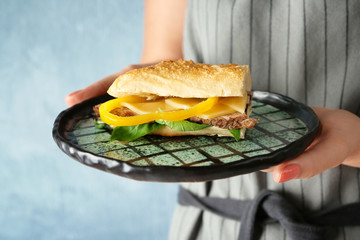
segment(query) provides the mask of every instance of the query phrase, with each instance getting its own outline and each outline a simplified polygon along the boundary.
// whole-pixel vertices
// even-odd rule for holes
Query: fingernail
[[[279,183],[285,182],[295,178],[299,176],[300,172],[300,168],[299,165],[295,164],[292,164],[288,165],[282,169],[279,175],[275,177],[275,181]]]
[[[67,95],[70,96],[75,95],[77,93],[81,91],[82,90],[79,90],[75,91]]]

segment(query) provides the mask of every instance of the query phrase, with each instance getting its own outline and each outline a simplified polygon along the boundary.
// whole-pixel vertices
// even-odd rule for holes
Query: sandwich
[[[180,60],[176,61],[163,61],[155,65],[130,71],[118,77],[108,89],[108,94],[115,98],[93,108],[99,117],[95,125],[100,127],[111,126],[112,130],[111,140],[130,141],[148,134],[153,134],[165,136],[204,135],[230,136],[238,140],[245,137],[246,128],[253,128],[258,120],[249,117],[251,110],[251,81],[249,65],[230,64],[214,65],[198,63],[191,61]]]

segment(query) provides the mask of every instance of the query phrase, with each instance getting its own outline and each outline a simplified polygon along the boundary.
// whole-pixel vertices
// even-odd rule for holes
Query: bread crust
[[[248,65],[229,64],[215,65],[195,63],[193,61],[180,60],[176,61],[164,61],[158,64],[143,68],[130,71],[118,77],[110,87],[108,93],[115,97],[122,97],[130,95],[136,95],[148,97],[161,96],[172,96],[186,98],[201,98],[216,97],[239,96],[244,96],[246,92],[251,90],[251,79]]]

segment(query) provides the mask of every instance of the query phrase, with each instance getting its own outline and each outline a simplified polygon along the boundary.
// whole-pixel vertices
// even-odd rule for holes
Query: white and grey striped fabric
[[[186,59],[214,64],[229,63],[249,64],[251,69],[253,89],[275,92],[289,96],[310,106],[346,109],[360,116],[360,0],[188,0],[184,39],[184,55]],[[210,196],[245,200],[253,198],[260,190],[265,188],[279,192],[288,198],[300,209],[313,210],[325,209],[343,204],[360,201],[360,169],[343,166],[339,166],[307,180],[294,180],[281,184],[274,183],[271,174],[259,172],[206,183],[190,183],[182,185],[198,196]],[[178,206],[175,211],[169,239],[225,239],[237,239],[241,223],[220,217],[208,212],[203,212],[193,207]],[[360,227],[345,227],[331,230],[327,239],[360,239]],[[290,239],[279,224],[268,224],[264,229],[261,239]]]

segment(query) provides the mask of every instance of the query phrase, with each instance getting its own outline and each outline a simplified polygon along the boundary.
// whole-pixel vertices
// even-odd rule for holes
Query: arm
[[[333,110],[322,108],[312,108],[318,116],[322,125],[322,130],[320,135],[305,152],[296,158],[278,165],[265,171],[273,171],[273,177],[275,182],[284,182],[293,179],[300,179],[309,178],[326,170],[326,169],[338,166],[342,164],[354,167],[360,167],[360,118],[357,116],[345,110]]]
[[[81,90],[68,94],[65,98],[65,102],[70,106],[74,105],[87,99],[105,94],[112,82],[120,75],[133,69],[144,67],[163,60],[176,60],[182,57],[182,47],[183,29],[186,6],[186,0],[148,0],[145,2],[144,31],[143,51],[140,64],[130,65],[121,70],[98,81]]]
[[[144,33],[143,53],[142,54],[141,63],[151,63],[158,62],[162,60],[176,60],[183,57],[182,50],[183,31],[186,7],[186,0],[145,0]]]

